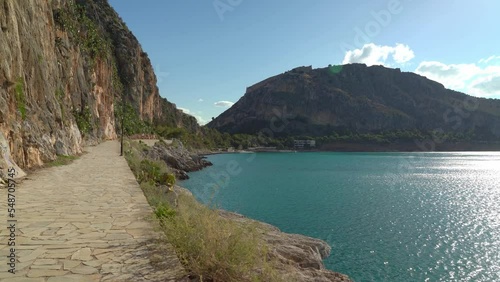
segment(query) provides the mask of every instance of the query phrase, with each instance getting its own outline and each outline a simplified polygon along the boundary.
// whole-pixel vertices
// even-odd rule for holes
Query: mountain
[[[413,73],[379,66],[368,67],[363,64],[350,64],[316,69],[309,67],[300,67],[262,81],[248,88],[244,96],[229,109],[210,122],[207,126],[224,132],[235,133],[262,134],[276,136],[323,136],[338,133],[377,133],[387,131],[417,130],[423,132],[434,131],[460,133],[471,135],[480,140],[500,140],[500,100],[478,98],[447,89],[443,85]]]
[[[83,146],[104,140],[116,138],[115,108],[123,101],[130,105],[139,119],[147,123],[186,128],[192,132],[199,129],[196,119],[185,114],[159,95],[154,71],[149,59],[136,38],[106,0],[79,0],[75,1],[59,0],[46,1],[30,0],[23,1],[5,0],[0,2],[0,146],[0,170],[5,171],[10,166],[25,168],[33,168],[55,159],[57,155],[72,155],[82,152]]]

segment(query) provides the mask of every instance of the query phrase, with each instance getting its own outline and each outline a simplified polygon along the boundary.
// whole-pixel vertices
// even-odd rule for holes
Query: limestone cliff
[[[35,168],[55,159],[57,155],[71,155],[80,153],[84,145],[98,142],[104,139],[117,138],[114,108],[122,99],[131,104],[141,118],[150,123],[158,123],[197,130],[198,126],[194,118],[184,114],[171,103],[159,95],[154,72],[149,59],[137,40],[106,0],[79,0],[75,1],[57,0],[0,0],[0,142],[2,150],[0,157],[0,171],[4,171],[9,166],[19,165],[23,169]]]

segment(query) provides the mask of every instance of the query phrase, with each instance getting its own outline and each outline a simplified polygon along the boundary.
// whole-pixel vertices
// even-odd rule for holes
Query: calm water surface
[[[202,171],[190,174],[191,179],[180,183],[191,190],[197,198],[204,202],[272,224],[286,232],[302,234],[326,240],[332,247],[332,255],[324,261],[327,268],[346,274],[356,281],[500,281],[500,153],[490,152],[461,152],[457,153],[276,153],[215,155],[208,157],[215,165]]]

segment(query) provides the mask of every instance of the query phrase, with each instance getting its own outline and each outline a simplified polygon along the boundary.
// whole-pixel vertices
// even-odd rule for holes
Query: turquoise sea
[[[190,175],[191,179],[179,183],[191,190],[196,197],[203,202],[275,225],[285,232],[302,234],[322,239],[328,242],[332,248],[332,255],[324,261],[327,268],[346,274],[356,281],[500,281],[500,152],[407,153],[272,153],[211,155],[207,158],[215,165]]]

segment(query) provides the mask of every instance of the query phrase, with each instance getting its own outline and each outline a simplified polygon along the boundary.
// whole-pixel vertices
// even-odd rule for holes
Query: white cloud
[[[413,59],[415,56],[414,52],[412,51],[408,45],[404,45],[398,43],[394,49],[392,53],[392,56],[396,63],[401,64],[405,63]]]
[[[235,104],[234,103],[229,101],[219,101],[214,103],[214,105],[217,107],[221,107],[228,108]]]
[[[479,96],[484,97],[492,96],[496,96],[500,97],[500,75],[494,76],[493,75],[487,77],[478,79],[471,83],[470,92],[471,95]]]
[[[500,60],[500,56],[497,56],[493,55],[485,59],[480,59],[478,62],[478,63],[483,64],[487,64],[492,61],[496,60]]]
[[[190,114],[192,112],[190,110],[185,108],[179,107],[177,107],[177,108],[187,114]]]
[[[370,43],[365,45],[360,49],[358,49],[347,51],[344,57],[342,64],[357,63],[363,63],[369,66],[374,65],[385,65],[390,66],[391,61],[387,61],[391,58],[395,63],[399,64],[403,64],[409,61],[415,57],[414,53],[409,46],[398,43],[393,47],[389,46],[375,45],[374,43]]]
[[[197,102],[201,102],[205,101],[201,98],[197,100],[199,101]]]
[[[186,114],[190,115],[196,118],[197,122],[201,125],[204,125],[209,122],[208,121],[202,117],[198,115],[193,114],[190,110],[185,108],[179,107],[177,108],[182,111]]]
[[[442,83],[445,87],[466,93],[472,95],[482,97],[500,96],[500,61],[498,65],[480,66],[476,64],[446,64],[435,61],[425,61],[420,63],[415,72],[428,78]],[[479,63],[491,63],[500,56],[492,56],[488,58],[479,60]]]
[[[197,115],[193,116],[195,117],[200,125],[204,125],[208,123],[209,122],[202,117]]]
[[[424,61],[419,64],[414,72],[442,84],[447,88],[462,92],[479,97],[495,97],[500,98],[500,55],[494,55],[480,59],[477,63],[447,64],[437,61]],[[383,65],[393,67],[391,64],[396,64],[403,65],[411,60],[416,56],[408,45],[398,43],[394,46],[386,46],[370,43],[364,45],[361,49],[357,49],[346,51],[342,64],[355,63],[363,63],[369,66],[374,65]]]
[[[442,83],[445,87],[455,89],[460,89],[465,87],[468,81],[481,72],[480,68],[474,64],[450,64],[448,65],[440,62],[434,61],[425,61],[420,63],[415,72],[428,78]]]

